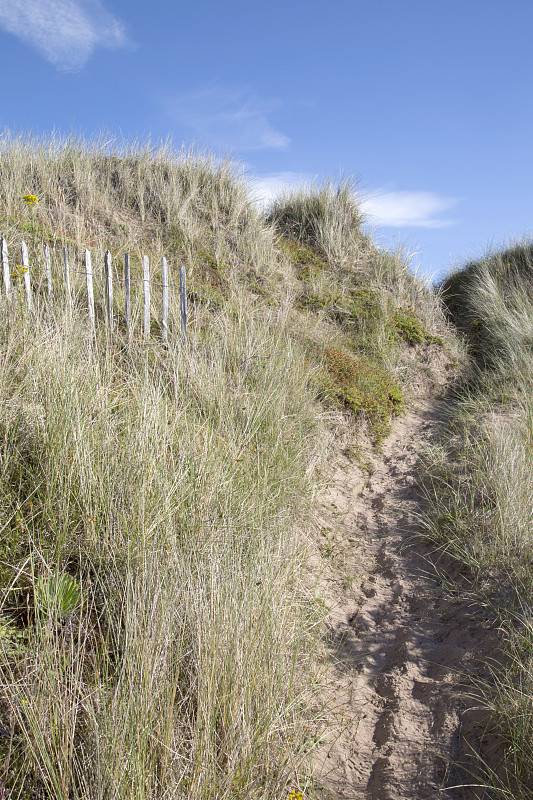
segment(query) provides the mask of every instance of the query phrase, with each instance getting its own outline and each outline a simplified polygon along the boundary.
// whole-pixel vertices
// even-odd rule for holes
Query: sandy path
[[[330,659],[329,678],[334,691],[329,705],[337,711],[337,733],[317,754],[316,766],[323,797],[350,800],[443,800],[478,796],[462,789],[442,790],[469,778],[448,762],[464,760],[466,729],[479,744],[479,716],[457,696],[458,685],[479,669],[492,637],[487,625],[462,598],[447,594],[423,544],[402,548],[410,534],[410,515],[420,507],[415,488],[417,463],[422,444],[435,435],[443,406],[428,403],[398,420],[380,455],[375,457],[374,472],[367,478],[348,456],[339,456],[330,481],[321,493],[319,519],[321,560],[330,566],[321,579],[321,590],[330,610]],[[482,747],[493,746],[487,738]]]

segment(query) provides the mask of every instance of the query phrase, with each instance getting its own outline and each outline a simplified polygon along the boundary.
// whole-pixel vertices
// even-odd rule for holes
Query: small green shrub
[[[360,288],[353,291],[351,295],[351,302],[350,309],[351,313],[354,318],[362,318],[366,320],[370,319],[376,316],[380,315],[382,306],[381,301],[381,293],[374,289],[366,288]]]
[[[26,652],[28,635],[27,630],[17,626],[12,622],[6,619],[0,619],[0,659],[2,660],[11,658],[22,655]]]
[[[404,400],[401,388],[382,366],[373,362],[366,356],[355,357],[333,348],[327,348],[324,353],[324,364],[328,375],[323,383],[324,392],[326,396],[342,402],[356,415],[361,415],[368,420],[372,433],[378,443],[390,432],[390,417],[399,415],[404,407]]]
[[[343,324],[348,327],[349,331],[359,337],[363,336],[365,340],[375,341],[379,329],[383,326],[385,318],[382,295],[378,290],[367,288],[357,288],[350,293],[350,299],[345,308]]]
[[[200,263],[206,265],[216,272],[220,277],[220,273],[230,268],[229,263],[219,260],[214,253],[203,250],[199,250],[197,253],[197,257]]]
[[[418,344],[429,341],[432,337],[426,330],[422,324],[414,315],[412,311],[403,309],[399,309],[393,315],[392,320],[393,334],[401,339],[410,345]]]

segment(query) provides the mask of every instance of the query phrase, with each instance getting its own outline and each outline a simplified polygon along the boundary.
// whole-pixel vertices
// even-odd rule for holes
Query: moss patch
[[[345,309],[345,322],[348,326],[350,333],[358,338],[373,339],[378,329],[384,325],[386,316],[384,309],[384,305],[381,293],[375,289],[365,288],[359,288],[352,291],[350,295],[350,299]]]
[[[354,320],[369,320],[382,315],[381,293],[376,290],[368,288],[360,288],[354,290],[351,295],[350,313]]]
[[[336,297],[328,293],[321,295],[315,294],[311,292],[304,292],[298,299],[296,304],[298,308],[317,312],[326,309],[331,310],[336,301]]]
[[[289,239],[282,238],[279,243],[280,248],[289,258],[296,269],[296,273],[299,280],[309,281],[313,275],[317,275],[328,269],[327,263],[323,258],[318,251],[310,247]]]

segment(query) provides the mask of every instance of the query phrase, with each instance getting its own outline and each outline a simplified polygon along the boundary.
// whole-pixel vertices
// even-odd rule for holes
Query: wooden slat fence
[[[161,287],[162,306],[161,317],[161,339],[166,343],[169,333],[169,290],[171,286],[179,289],[181,332],[183,342],[187,342],[187,295],[185,266],[180,266],[180,284],[176,285],[170,283],[168,263],[164,256],[161,261],[161,282],[150,277],[150,265],[148,256],[144,255],[142,261],[142,279],[131,278],[130,255],[126,252],[124,262],[124,288],[125,292],[124,321],[128,338],[132,333],[131,298],[131,283],[143,283],[143,337],[147,340],[150,336],[151,308],[151,286],[156,285]],[[46,298],[48,303],[54,301],[54,288],[52,276],[52,260],[48,243],[44,249],[45,270],[39,270],[31,265],[26,242],[21,242],[21,264],[10,269],[7,240],[2,236],[0,240],[0,255],[2,270],[2,288],[0,292],[0,300],[11,303],[14,293],[13,276],[23,280],[26,305],[28,310],[32,311],[34,307],[33,294],[35,282],[32,277],[36,271],[43,272],[46,276]],[[62,255],[62,280],[68,311],[72,310],[73,296],[71,277],[75,274],[85,275],[85,286],[89,324],[92,333],[96,333],[96,323],[93,264],[90,251],[85,249],[84,270],[73,269],[69,263],[67,249],[63,246]],[[103,305],[105,309],[105,319],[109,333],[113,331],[115,324],[113,301],[113,273],[111,252],[107,250],[104,257],[103,272]]]

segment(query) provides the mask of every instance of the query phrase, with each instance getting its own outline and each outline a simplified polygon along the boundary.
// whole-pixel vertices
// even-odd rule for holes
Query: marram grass
[[[249,797],[280,797],[294,770],[302,767],[306,751],[303,722],[309,717],[310,687],[302,681],[316,643],[316,615],[299,588],[300,545],[294,527],[311,500],[313,463],[317,456],[317,419],[305,364],[288,338],[283,308],[257,315],[234,306],[199,343],[192,334],[189,350],[112,346],[103,340],[92,350],[83,317],[35,319],[3,326],[1,333],[2,444],[0,488],[3,517],[1,538],[5,632],[3,693],[5,722],[14,726],[9,783],[14,792],[40,787],[47,797]],[[19,629],[25,633],[16,653],[7,643]],[[254,359],[258,351],[271,358]]]
[[[445,553],[463,565],[464,576],[470,579],[473,598],[499,627],[501,644],[490,680],[479,686],[479,699],[490,712],[491,730],[502,738],[504,755],[501,763],[479,763],[480,775],[491,797],[530,800],[533,796],[533,684],[532,680],[533,646],[531,611],[533,604],[533,407],[531,396],[533,369],[532,333],[533,305],[531,294],[533,263],[531,242],[526,240],[498,251],[494,250],[450,275],[441,286],[448,313],[462,334],[471,355],[471,371],[454,404],[442,432],[442,440],[429,446],[424,457],[423,488],[427,505],[421,520],[423,532]]]
[[[36,795],[57,800],[195,798],[209,800],[290,800],[312,797],[309,754],[321,724],[315,668],[323,613],[303,580],[304,542],[318,471],[328,440],[321,401],[351,410],[351,421],[381,438],[409,395],[409,376],[417,374],[416,349],[447,333],[437,299],[428,286],[411,274],[403,254],[381,252],[361,229],[361,214],[349,184],[331,185],[280,200],[266,217],[255,207],[237,166],[202,153],[78,140],[37,140],[5,134],[0,142],[0,228],[13,254],[23,238],[29,247],[35,312],[26,313],[20,268],[13,271],[14,304],[0,321],[0,472],[1,724],[10,734],[0,740],[8,789],[22,798]],[[155,323],[151,340],[126,342],[119,324],[113,339],[106,336],[103,303],[97,298],[97,341],[92,345],[85,307],[83,253],[87,246],[98,265],[109,248],[118,279],[125,252],[131,255],[132,277],[139,278],[143,253],[154,266],[166,255],[172,274],[183,263],[188,275],[190,322],[188,347],[181,346],[172,304],[170,346],[162,348]],[[73,310],[67,314],[60,267],[64,245],[72,268]],[[52,252],[54,303],[48,304],[42,281],[45,243]],[[132,299],[133,331],[140,329],[142,301],[140,293]],[[123,288],[116,281],[115,312],[124,314]],[[155,291],[153,313],[158,320],[160,296]]]

